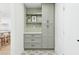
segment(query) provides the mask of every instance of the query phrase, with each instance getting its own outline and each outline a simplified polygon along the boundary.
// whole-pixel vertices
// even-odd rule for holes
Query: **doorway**
[[[6,16],[4,12],[3,11],[0,15],[0,55],[6,55],[10,54],[10,39],[11,41],[10,36],[11,38],[10,33],[11,35],[10,28],[10,19]],[[5,16],[4,17],[4,15],[5,15]]]
[[[25,13],[24,26],[24,46],[25,54],[54,54],[54,47],[55,41],[54,43],[55,37],[55,17],[54,19],[55,13],[55,7],[54,3],[25,3],[24,5],[25,9],[24,7],[25,12],[24,15]]]

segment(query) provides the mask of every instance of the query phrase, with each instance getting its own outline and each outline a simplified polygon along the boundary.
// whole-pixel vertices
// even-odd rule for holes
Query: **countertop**
[[[42,34],[42,32],[24,32],[24,34]]]

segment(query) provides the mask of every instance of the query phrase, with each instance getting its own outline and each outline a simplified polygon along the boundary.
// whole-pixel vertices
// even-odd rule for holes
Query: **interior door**
[[[65,18],[64,23],[64,28],[65,38],[64,43],[65,41],[64,45],[65,43],[64,47],[65,45],[64,50],[65,50],[64,54],[79,54],[79,40],[78,42],[79,38],[79,4],[64,4],[64,9],[65,7],[64,13],[65,17],[63,18]]]

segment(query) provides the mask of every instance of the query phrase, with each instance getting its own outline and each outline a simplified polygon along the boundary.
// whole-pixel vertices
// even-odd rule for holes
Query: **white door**
[[[64,38],[65,36],[64,43],[65,41],[64,45],[65,43],[64,47],[65,45],[64,50],[64,54],[79,54],[79,40],[78,42],[79,38],[79,4],[64,4],[64,9],[65,7],[64,14],[64,31],[65,33]]]
[[[45,48],[54,48],[54,34],[55,36],[54,31],[54,25],[55,27],[54,22],[54,4],[46,3],[48,4],[42,4],[42,23],[43,21],[42,26],[43,35],[41,36],[43,36],[42,39],[43,37],[42,41],[43,39],[42,43],[42,47]]]

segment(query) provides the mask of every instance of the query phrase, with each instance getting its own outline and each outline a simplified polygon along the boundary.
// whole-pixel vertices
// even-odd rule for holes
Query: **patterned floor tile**
[[[54,50],[25,50],[25,55],[55,55]]]

